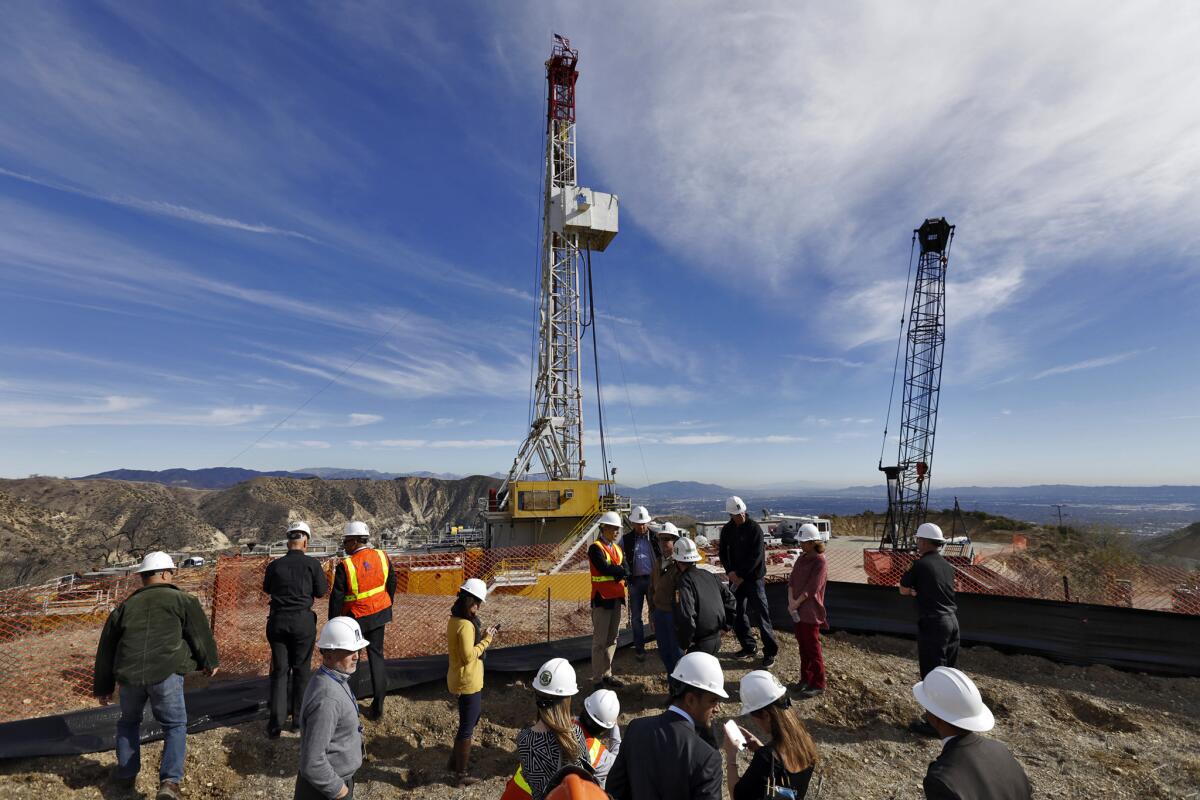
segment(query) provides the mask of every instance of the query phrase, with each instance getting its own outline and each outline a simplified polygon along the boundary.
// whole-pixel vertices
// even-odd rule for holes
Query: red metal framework
[[[574,123],[576,118],[575,85],[578,78],[577,64],[578,60],[578,50],[571,48],[569,39],[555,33],[552,55],[546,63],[548,86],[548,130],[553,121]]]

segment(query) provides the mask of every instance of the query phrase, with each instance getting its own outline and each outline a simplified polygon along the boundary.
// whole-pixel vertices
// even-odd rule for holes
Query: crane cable
[[[900,321],[900,331],[897,341],[891,385],[879,460],[880,467],[882,467],[883,454],[886,448],[890,422],[890,416],[894,401],[894,394],[898,369],[900,351],[905,335],[905,328],[908,305],[908,294],[912,276],[913,260],[917,235],[917,231],[914,230],[910,247],[910,256],[907,275],[905,283],[905,290],[902,308],[902,315]]]
[[[584,327],[590,327],[593,347],[594,370],[598,416],[598,425],[601,449],[602,466],[605,481],[610,479],[610,466],[607,454],[605,428],[598,351],[596,317],[594,303],[594,294],[591,258],[591,250],[587,247],[586,254],[587,284],[589,317]]]

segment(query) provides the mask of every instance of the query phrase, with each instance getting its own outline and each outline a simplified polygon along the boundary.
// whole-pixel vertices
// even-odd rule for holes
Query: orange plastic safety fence
[[[513,646],[590,634],[590,583],[585,548],[566,550],[549,544],[528,547],[397,555],[390,557],[397,579],[397,592],[385,641],[385,656],[397,658],[445,653],[448,614],[459,586],[468,578],[482,578],[491,592],[480,613],[483,625],[501,624],[497,646]],[[77,579],[0,591],[0,722],[80,709],[92,703],[91,686],[96,644],[109,612],[140,585],[136,576]],[[957,591],[1115,605],[1200,615],[1200,573],[1153,565],[1114,566],[1105,570],[1065,572],[1027,554],[1019,541],[1010,546],[958,546],[945,553],[957,569]],[[270,655],[264,633],[269,607],[261,582],[270,557],[221,557],[213,566],[179,571],[176,581],[198,597],[209,614],[221,658],[220,680],[268,674]],[[863,548],[863,543],[834,539],[826,551],[830,580],[895,586],[915,555]],[[796,552],[774,547],[767,552],[768,581],[786,581]],[[326,621],[328,601],[318,600],[314,606],[319,626]],[[705,549],[710,568],[720,569],[715,547]],[[331,558],[322,562],[330,577],[337,560]],[[191,676],[189,686],[204,680],[201,676]]]

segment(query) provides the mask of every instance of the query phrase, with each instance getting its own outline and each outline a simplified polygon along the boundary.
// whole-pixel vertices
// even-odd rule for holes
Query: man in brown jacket
[[[666,522],[655,531],[659,544],[658,551],[655,555],[651,575],[651,616],[659,653],[668,676],[672,672],[682,653],[675,636],[673,611],[674,595],[678,573],[674,567],[672,556],[674,544],[681,535],[674,524]]]

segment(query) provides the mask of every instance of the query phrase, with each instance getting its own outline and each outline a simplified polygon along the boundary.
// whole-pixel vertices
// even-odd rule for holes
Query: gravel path
[[[1007,656],[987,647],[964,649],[959,666],[975,678],[998,720],[993,736],[1007,742],[1029,773],[1039,798],[1200,798],[1200,679],[1159,678],[1121,672],[1105,667],[1074,668],[1029,656]],[[824,696],[798,705],[820,749],[821,798],[920,799],[920,778],[939,749],[935,741],[913,738],[903,727],[918,712],[909,689],[916,676],[915,643],[902,639],[838,634],[824,638],[831,686]],[[442,685],[425,687],[389,697],[385,720],[367,724],[368,761],[359,775],[358,800],[416,796],[426,800],[495,800],[515,766],[514,739],[517,730],[531,721],[534,712],[525,683],[529,676],[490,674],[484,697],[484,718],[476,737],[476,772],[487,779],[466,791],[448,785],[444,769],[456,716]],[[264,722],[204,732],[190,738],[184,792],[188,798],[290,798],[299,738],[287,734],[272,743],[263,736]],[[123,798],[100,787],[114,760],[111,752],[85,756],[0,763],[0,785],[6,798]],[[618,655],[617,670],[631,681],[622,692],[622,721],[659,711],[666,698],[654,650],[642,664],[627,650]],[[152,798],[160,744],[143,749],[144,770],[138,788]],[[788,684],[798,679],[798,658],[789,638],[774,670]],[[723,656],[729,685],[757,664]],[[732,713],[738,706],[732,701],[723,711]],[[724,649],[736,649],[730,637]]]

